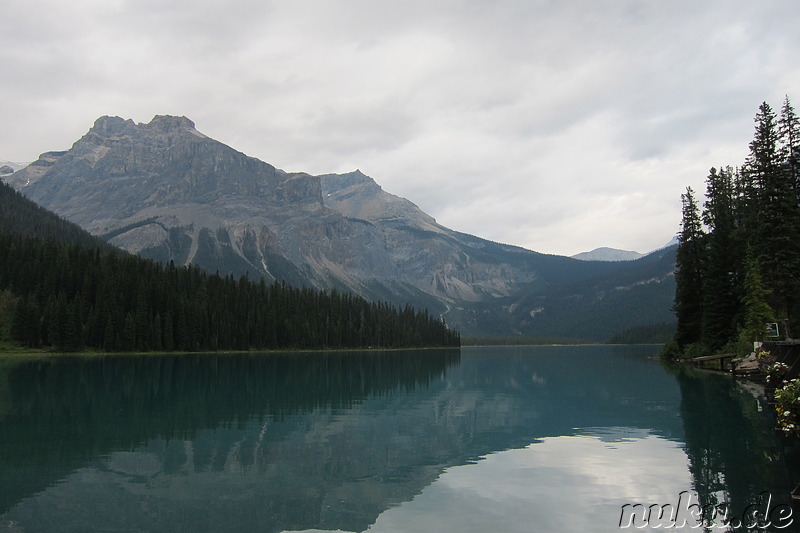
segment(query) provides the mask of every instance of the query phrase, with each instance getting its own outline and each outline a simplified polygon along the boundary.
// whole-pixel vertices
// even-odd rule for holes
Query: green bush
[[[707,348],[703,343],[698,342],[686,345],[683,351],[682,357],[686,359],[692,359],[698,357],[709,355],[709,352]]]
[[[659,355],[662,359],[671,360],[675,360],[681,357],[681,351],[679,346],[676,340],[672,339],[664,345]]]
[[[778,428],[787,436],[800,436],[800,381],[796,378],[784,383],[783,386],[775,390],[776,410]]]

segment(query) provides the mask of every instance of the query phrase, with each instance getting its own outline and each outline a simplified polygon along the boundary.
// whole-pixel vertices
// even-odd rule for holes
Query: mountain
[[[3,176],[11,174],[27,166],[27,163],[20,163],[0,160],[0,176]]]
[[[466,335],[483,336],[544,334],[536,324],[549,314],[556,287],[577,287],[598,277],[637,272],[628,262],[581,261],[565,257],[547,255],[449,230],[407,200],[385,192],[374,180],[357,170],[349,173],[314,176],[304,173],[288,173],[203,135],[187,117],[158,116],[146,125],[117,117],[103,117],[67,151],[45,152],[37,161],[3,179],[34,201],[121,248],[158,261],[197,265],[208,271],[285,281],[294,285],[351,291],[368,299],[428,308]],[[657,297],[648,296],[647,304],[668,314],[675,291],[669,264],[658,275],[646,274],[661,290]],[[649,281],[636,279],[602,290],[622,293],[634,301]],[[617,332],[618,323],[595,331],[591,340],[604,340]],[[629,313],[625,328],[647,324],[648,317]],[[547,305],[536,299],[550,294]],[[594,296],[576,299],[562,301],[590,301]]]
[[[634,260],[643,257],[645,254],[633,251],[622,250],[605,247],[601,247],[587,252],[583,252],[571,256],[571,258],[588,261],[623,261]]]

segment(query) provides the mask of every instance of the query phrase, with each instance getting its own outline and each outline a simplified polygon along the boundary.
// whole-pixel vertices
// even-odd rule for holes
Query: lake
[[[772,521],[771,531],[794,531],[789,494],[797,482],[797,446],[774,435],[772,415],[758,387],[723,376],[664,366],[654,358],[659,346],[468,347],[457,350],[136,356],[0,358],[0,532],[322,532],[608,532],[685,525],[723,531],[722,517],[743,531],[754,509]]]

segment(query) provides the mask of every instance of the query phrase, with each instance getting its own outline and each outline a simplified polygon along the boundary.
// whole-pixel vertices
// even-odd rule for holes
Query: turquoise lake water
[[[722,376],[666,367],[653,358],[659,346],[495,347],[442,350],[271,354],[14,358],[0,359],[0,531],[31,532],[322,532],[601,532],[645,530],[747,530],[749,511],[771,518],[773,531],[795,531],[789,494],[796,483],[797,446],[775,436],[771,412],[757,386]],[[666,511],[661,520],[643,513],[651,506]]]

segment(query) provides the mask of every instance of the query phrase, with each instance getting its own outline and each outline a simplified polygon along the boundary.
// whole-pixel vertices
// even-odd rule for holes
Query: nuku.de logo
[[[729,503],[711,503],[701,506],[696,492],[684,491],[678,494],[678,504],[626,504],[622,506],[619,523],[620,529],[667,528],[717,528],[728,531],[741,529],[747,531],[757,528],[762,529],[770,527],[781,529],[788,527],[793,523],[792,508],[789,504],[773,504],[771,492],[762,492],[755,502],[746,507],[740,516],[732,516]]]

